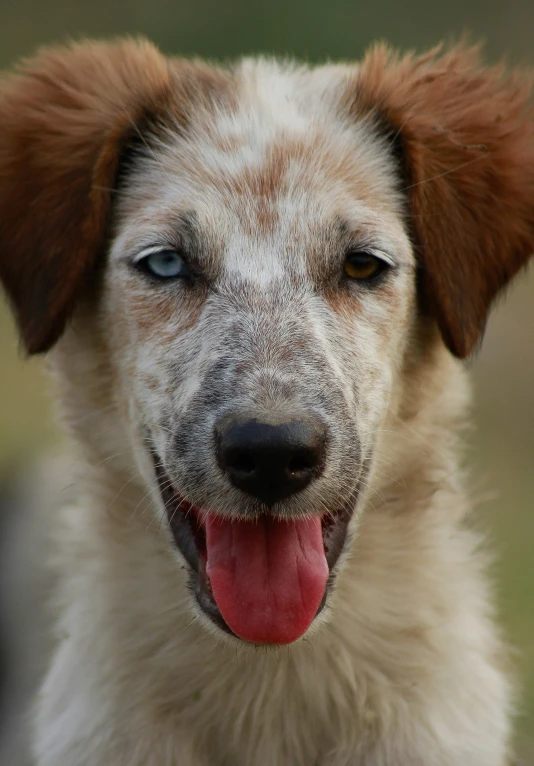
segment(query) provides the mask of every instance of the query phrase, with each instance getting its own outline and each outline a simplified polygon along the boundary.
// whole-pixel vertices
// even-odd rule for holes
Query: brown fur
[[[96,43],[76,45],[69,50],[48,51],[28,62],[1,87],[2,142],[0,148],[0,193],[1,225],[0,276],[12,301],[23,341],[30,354],[48,350],[59,337],[81,291],[90,283],[97,264],[104,254],[111,202],[122,150],[151,123],[162,120],[185,126],[190,103],[224,87],[224,78],[200,64],[170,64],[149,42],[128,40],[118,44]]]
[[[482,68],[476,50],[459,47],[441,55],[435,51],[418,59],[411,55],[399,58],[380,45],[371,50],[362,63],[361,74],[352,97],[351,108],[357,114],[367,111],[378,116],[390,126],[392,143],[401,142],[410,201],[410,223],[421,263],[421,288],[424,306],[437,320],[446,343],[454,354],[463,358],[473,350],[482,333],[490,304],[500,290],[528,260],[533,251],[534,235],[534,117],[529,101],[532,83],[531,75],[516,73],[506,76],[502,67]]]

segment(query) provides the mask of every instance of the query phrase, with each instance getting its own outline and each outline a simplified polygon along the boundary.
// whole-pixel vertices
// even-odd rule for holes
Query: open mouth
[[[175,490],[159,459],[154,455],[154,464],[160,490],[175,543],[190,566],[195,595],[202,610],[221,629],[243,640],[259,644],[287,644],[301,638],[326,603],[328,587],[333,578],[333,571],[343,549],[356,497],[334,512],[309,518],[283,519],[267,513],[250,520],[230,519],[194,506]]]

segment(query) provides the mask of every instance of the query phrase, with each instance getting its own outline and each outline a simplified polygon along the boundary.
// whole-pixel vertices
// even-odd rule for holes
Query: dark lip
[[[225,622],[215,601],[206,570],[206,549],[205,532],[199,520],[199,510],[175,490],[157,454],[151,449],[152,459],[160,493],[162,498],[174,541],[189,566],[191,585],[200,608],[220,629],[237,638]],[[321,612],[325,605],[336,575],[335,568],[344,549],[347,536],[348,525],[352,516],[359,492],[358,487],[351,495],[348,501],[338,509],[330,514],[324,514],[322,518],[325,555],[330,572],[323,598],[315,616]]]

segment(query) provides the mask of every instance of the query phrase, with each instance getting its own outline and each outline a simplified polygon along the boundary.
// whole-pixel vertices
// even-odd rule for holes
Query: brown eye
[[[363,251],[357,251],[347,254],[344,264],[344,272],[349,278],[359,280],[371,280],[376,277],[388,268],[388,264],[384,261],[371,253]]]

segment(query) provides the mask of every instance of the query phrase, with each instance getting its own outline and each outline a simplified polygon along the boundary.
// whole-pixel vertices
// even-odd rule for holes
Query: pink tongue
[[[231,521],[209,514],[206,523],[207,570],[215,600],[226,623],[235,634],[245,640],[257,643],[284,644],[294,641],[305,633],[314,618],[324,594],[329,572],[324,551],[320,518],[291,521],[280,521],[265,516],[256,521]]]

